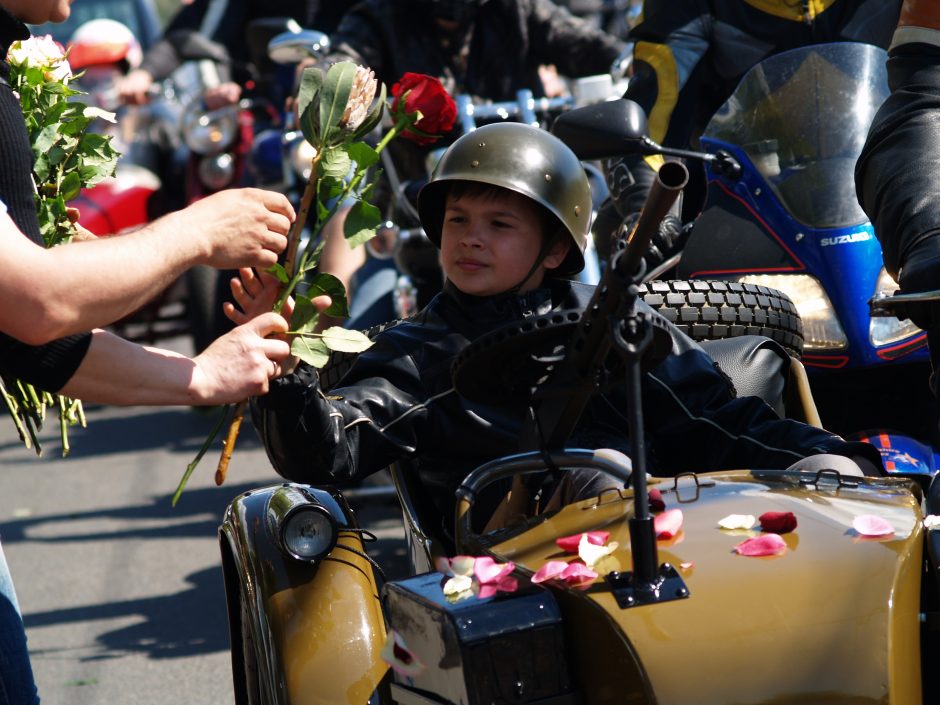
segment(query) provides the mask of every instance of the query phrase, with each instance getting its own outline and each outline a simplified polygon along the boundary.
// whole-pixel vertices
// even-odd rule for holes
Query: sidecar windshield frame
[[[793,217],[811,228],[849,227],[869,220],[855,198],[854,167],[863,146],[874,114],[889,94],[885,64],[888,55],[882,48],[860,43],[844,42],[804,47],[774,55],[752,68],[707,125],[701,139],[710,145],[741,149]]]

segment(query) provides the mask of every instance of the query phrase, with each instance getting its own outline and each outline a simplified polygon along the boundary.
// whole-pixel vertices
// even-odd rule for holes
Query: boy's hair
[[[525,195],[502,186],[482,182],[464,181],[455,180],[448,183],[445,198],[452,197],[456,200],[465,197],[495,198],[509,193],[514,194],[524,199],[534,206],[539,217],[542,236],[541,256],[545,256],[558,241],[568,239],[568,230],[558,217],[537,201]],[[553,275],[555,269],[549,269],[545,272],[548,277]]]

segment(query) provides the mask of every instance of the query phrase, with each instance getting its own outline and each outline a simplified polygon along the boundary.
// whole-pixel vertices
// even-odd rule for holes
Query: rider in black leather
[[[529,316],[585,307],[594,288],[564,278],[584,265],[581,253],[589,229],[590,191],[576,156],[552,134],[516,122],[485,126],[453,143],[418,200],[423,226],[442,251],[443,266],[448,275],[444,290],[414,317],[380,332],[338,385],[326,392],[319,385],[317,370],[302,364],[294,373],[275,381],[269,394],[254,401],[254,420],[277,473],[298,482],[323,485],[356,481],[393,463],[408,458],[414,465],[442,517],[453,517],[454,490],[474,467],[503,455],[519,452],[523,411],[472,402],[458,393],[451,373],[455,358],[480,336]],[[650,471],[665,476],[682,472],[754,467],[785,468],[807,456],[821,453],[867,457],[876,468],[881,466],[877,451],[870,444],[850,443],[824,430],[780,417],[758,397],[737,397],[727,378],[699,345],[670,325],[671,354],[644,376],[643,389]],[[482,286],[498,269],[493,263],[493,241],[464,232],[478,226],[478,215],[498,234],[487,237],[514,237],[515,230],[531,226],[541,212],[548,222],[561,225],[569,248],[562,261],[554,238],[532,246],[526,262],[535,260],[522,287],[507,279],[502,286]],[[625,392],[621,384],[597,393],[581,417],[568,446],[630,451]],[[488,189],[477,195],[487,206],[462,206],[468,183]],[[529,225],[518,219],[520,193],[530,205]]]
[[[889,53],[887,68],[892,93],[875,116],[868,139],[856,166],[856,185],[859,202],[870,218],[882,247],[885,266],[905,294],[940,289],[940,182],[936,179],[940,165],[940,9],[934,0],[912,0],[905,4]],[[906,312],[913,322],[927,331],[933,366],[931,387],[935,396],[940,396],[940,303],[911,306]]]
[[[825,0],[813,3],[790,0],[645,0],[641,22],[629,32],[634,43],[634,74],[623,97],[636,101],[646,111],[651,139],[665,146],[679,149],[693,146],[713,114],[728,98],[746,72],[767,57],[790,49],[821,43],[853,40],[887,48],[901,5],[900,0]],[[651,188],[662,157],[629,157],[611,161],[607,166],[607,179],[612,198],[599,220],[610,224],[596,229],[599,252],[607,251],[604,240],[611,236],[611,224],[625,218],[635,220]],[[704,192],[704,170],[697,163],[692,167],[682,210],[666,220],[654,242],[657,249],[647,261],[651,267],[682,248],[681,224],[697,216]]]

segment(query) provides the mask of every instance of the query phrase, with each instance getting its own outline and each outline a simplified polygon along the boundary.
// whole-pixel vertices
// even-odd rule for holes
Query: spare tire
[[[801,359],[804,341],[802,322],[795,305],[787,294],[779,290],[759,285],[717,280],[655,280],[639,285],[640,295],[646,303],[696,341],[730,338],[746,335],[763,335],[781,344],[791,356]]]

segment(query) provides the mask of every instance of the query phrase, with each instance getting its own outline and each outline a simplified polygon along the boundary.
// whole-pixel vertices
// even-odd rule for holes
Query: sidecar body
[[[810,473],[749,469],[648,480],[661,493],[666,510],[681,510],[682,524],[677,534],[656,541],[658,571],[652,590],[638,592],[633,584],[635,552],[628,525],[636,510],[633,490],[619,489],[490,533],[474,533],[471,519],[475,492],[492,479],[538,466],[542,457],[504,457],[477,470],[464,484],[452,549],[427,529],[423,496],[404,466],[393,469],[415,576],[384,583],[368,555],[369,533],[361,528],[340,490],[284,483],[247,492],[231,502],[220,532],[231,631],[236,703],[310,705],[532,703],[546,705],[619,703],[727,705],[745,703],[933,703],[939,692],[930,665],[936,656],[937,556],[940,536],[927,517],[939,512],[940,486],[925,477],[850,478],[833,471]],[[514,563],[515,590],[455,596],[443,593],[449,577],[436,571],[434,561],[446,551]],[[610,533],[606,546],[618,545],[598,566],[598,577],[576,587],[555,579],[535,584],[531,580],[548,562],[572,560],[555,539],[600,531]],[[766,512],[792,512],[797,524],[779,555],[751,557],[735,551],[744,539],[766,534],[760,528],[722,529],[718,521],[732,515],[761,515]],[[610,460],[590,451],[567,450],[552,458],[559,467],[594,465],[611,471]],[[802,376],[789,383],[790,414],[815,419],[805,388],[795,393]],[[859,532],[857,518],[876,517],[891,528],[877,537]]]

